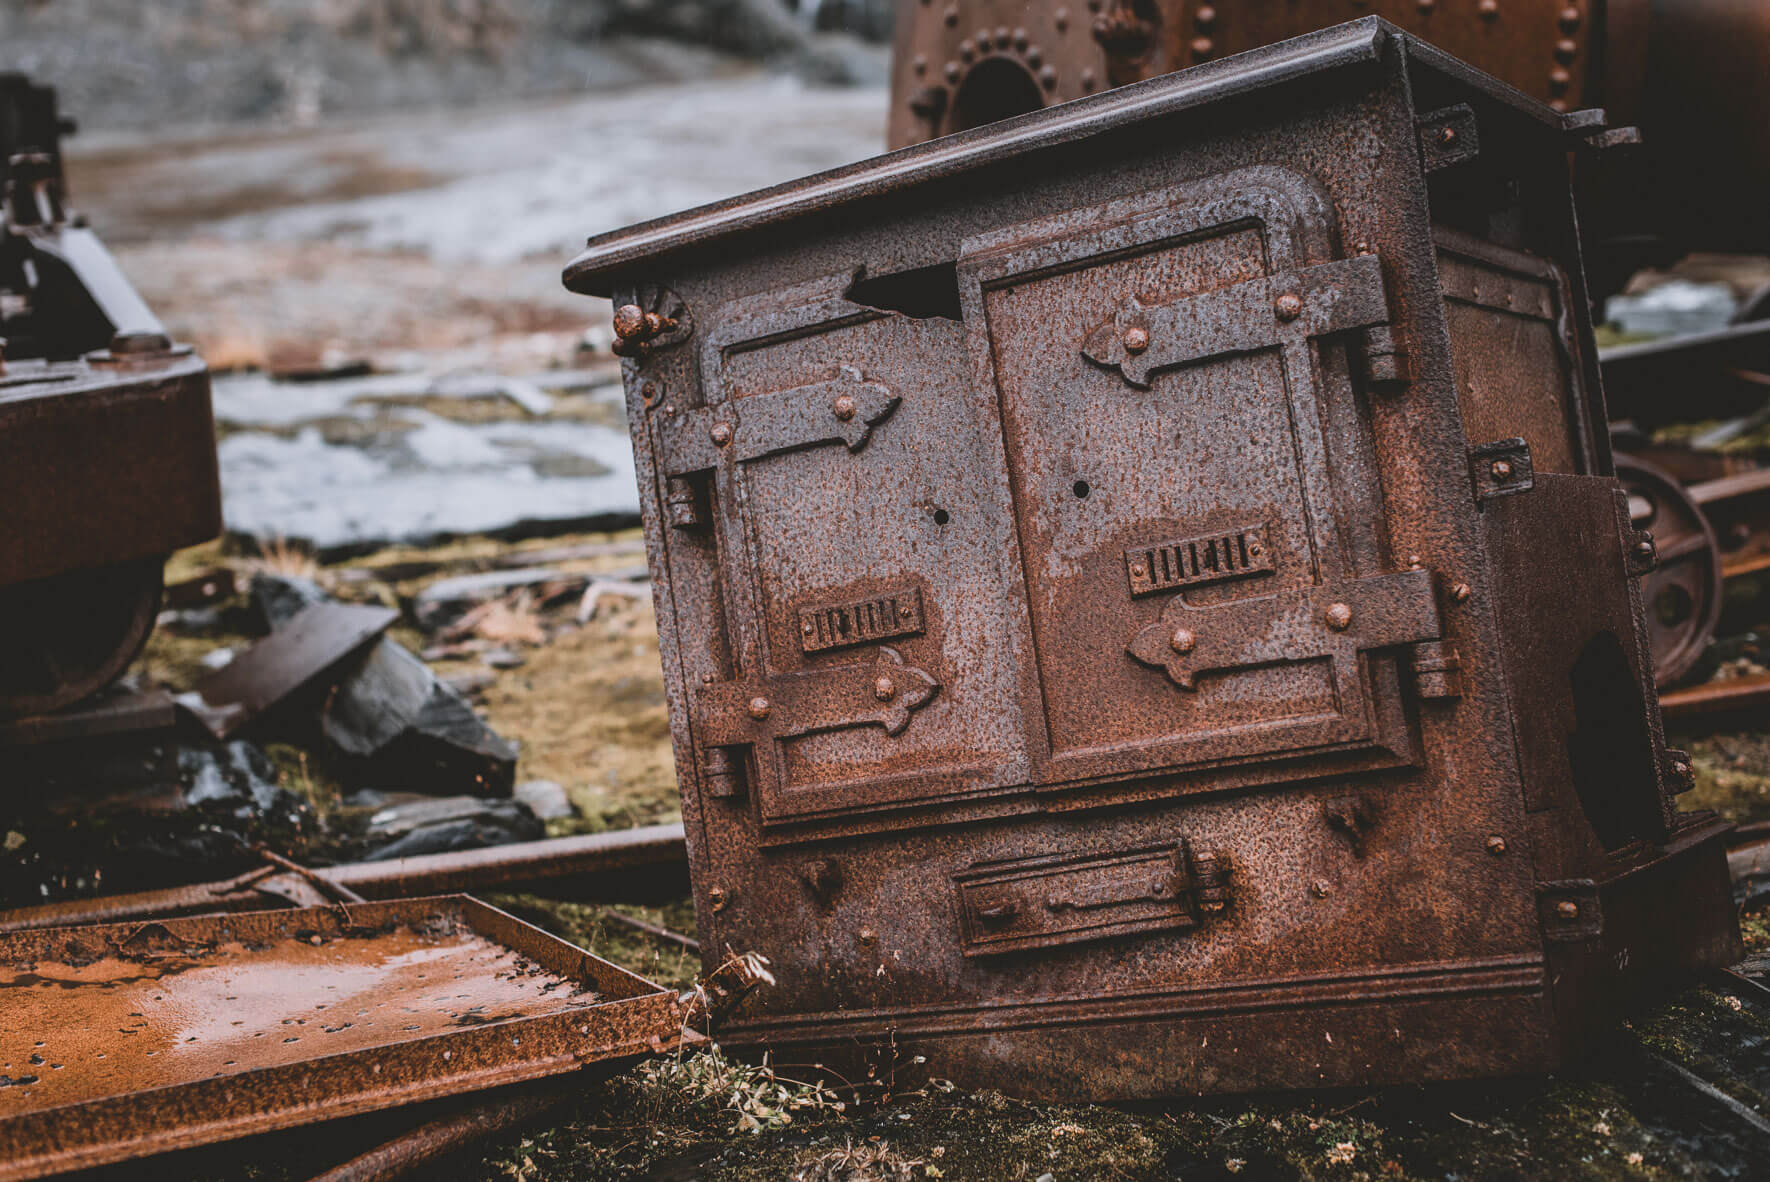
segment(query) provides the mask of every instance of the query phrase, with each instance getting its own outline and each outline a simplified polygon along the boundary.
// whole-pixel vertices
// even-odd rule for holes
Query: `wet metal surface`
[[[571,1070],[583,1063],[673,1045],[682,1018],[675,996],[471,899],[457,896],[227,917],[190,918],[114,927],[52,929],[17,933],[0,940],[0,991],[7,1017],[0,1039],[0,1178],[25,1177]]]
[[[1613,474],[1568,175],[1594,153],[1595,113],[1561,114],[1370,18],[595,239],[565,273],[573,290],[611,297],[631,342],[624,369],[702,947],[753,948],[773,959],[781,982],[721,1033],[794,1066],[926,1058],[932,1074],[1036,1097],[1106,1098],[1505,1074],[1553,1068],[1642,993],[1737,954],[1718,819],[1675,809],[1690,763],[1663,739],[1639,584],[1658,557]]]

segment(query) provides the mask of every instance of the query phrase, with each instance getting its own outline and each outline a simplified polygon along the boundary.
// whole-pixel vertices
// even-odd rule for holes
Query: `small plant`
[[[791,1124],[795,1113],[812,1112],[842,1113],[847,1106],[825,1085],[784,1079],[776,1075],[766,1058],[759,1066],[732,1061],[716,1044],[699,1053],[643,1063],[639,1073],[644,1087],[683,1096],[694,1103],[711,1103],[737,1114],[731,1131],[757,1133]]]

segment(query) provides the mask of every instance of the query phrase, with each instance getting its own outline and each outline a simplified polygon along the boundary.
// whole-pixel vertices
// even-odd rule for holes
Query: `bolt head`
[[[727,892],[722,887],[711,887],[707,893],[715,911],[722,910],[727,903]]]
[[[1148,331],[1144,328],[1137,325],[1127,329],[1123,335],[1123,344],[1127,352],[1134,354],[1139,354],[1148,348],[1150,341]]]
[[[771,705],[768,699],[762,696],[756,696],[749,701],[747,709],[749,714],[753,719],[760,720],[766,719],[771,714]]]
[[[802,634],[809,636],[815,634],[815,627],[813,623],[809,621],[803,621],[801,627]]]
[[[1505,853],[1508,847],[1504,838],[1498,835],[1492,835],[1487,838],[1486,848],[1489,853],[1497,856]]]
[[[710,430],[709,434],[712,441],[715,445],[723,447],[729,443],[732,437],[732,430],[729,424],[723,423],[717,423]]]
[[[1452,587],[1450,593],[1453,600],[1460,603],[1468,600],[1472,594],[1472,590],[1468,584],[1459,582]]]
[[[1146,574],[1146,567],[1141,563],[1132,563],[1129,568],[1130,575],[1134,578],[1143,578]]]
[[[881,701],[889,701],[897,695],[897,688],[894,682],[890,677],[881,675],[876,679],[873,687],[875,698]]]
[[[857,408],[854,398],[847,394],[842,394],[835,399],[832,405],[832,411],[837,419],[845,422],[851,420],[856,413]]]
[[[1317,898],[1327,898],[1331,892],[1331,885],[1325,880],[1317,879],[1310,886],[1310,893]]]
[[[1330,628],[1336,631],[1344,631],[1352,621],[1352,610],[1349,605],[1341,602],[1336,602],[1329,605],[1324,614],[1325,621]]]
[[[637,304],[623,304],[615,309],[613,320],[614,330],[617,338],[624,339],[633,337],[643,331],[645,324],[645,311]]]
[[[1195,648],[1197,639],[1194,633],[1184,627],[1176,629],[1170,639],[1170,646],[1175,652],[1183,654],[1190,652]]]
[[[1573,920],[1579,918],[1580,910],[1578,904],[1570,900],[1564,900],[1557,903],[1555,909],[1557,917],[1563,920]]]
[[[1447,147],[1455,143],[1459,135],[1453,126],[1443,126],[1438,133],[1437,138],[1439,145]]]
[[[1515,472],[1510,461],[1503,458],[1494,460],[1490,465],[1490,472],[1494,480],[1504,483],[1510,480]]]
[[[871,946],[877,943],[878,936],[875,930],[869,927],[862,927],[859,931],[858,938],[863,945]]]
[[[1278,296],[1274,303],[1274,311],[1279,320],[1286,322],[1293,321],[1299,317],[1303,310],[1303,302],[1301,296],[1293,292],[1286,292]]]

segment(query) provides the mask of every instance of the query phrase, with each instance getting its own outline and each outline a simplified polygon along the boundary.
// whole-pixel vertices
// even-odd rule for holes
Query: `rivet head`
[[[1645,535],[1635,546],[1635,552],[1643,558],[1651,558],[1655,556],[1655,545],[1650,535]]]
[[[911,606],[908,604],[903,604],[898,608],[900,617],[907,619],[911,617],[913,613]]]
[[[1497,18],[1499,9],[1498,0],[1479,0],[1477,11],[1484,20],[1492,20]]]
[[[1459,582],[1452,587],[1450,593],[1453,600],[1460,603],[1468,600],[1472,593],[1471,587],[1466,583]]]
[[[835,399],[832,406],[832,410],[836,418],[843,421],[850,421],[856,413],[856,403],[852,396],[843,393]]]
[[[727,893],[722,887],[713,887],[709,889],[708,896],[714,910],[718,911],[723,909],[727,901]]]
[[[1027,48],[1030,41],[1030,36],[1027,30],[1023,28],[1015,28],[1012,32],[1012,40],[1015,47],[1023,52]]]
[[[1129,572],[1133,578],[1141,578],[1145,576],[1147,568],[1141,563],[1132,563],[1129,568]]]
[[[1577,30],[1581,23],[1581,13],[1577,7],[1570,5],[1561,9],[1559,16],[1559,23],[1564,32],[1571,33]]]
[[[721,422],[712,426],[709,435],[713,443],[718,446],[726,446],[732,438],[732,430],[729,424]]]
[[[945,65],[943,71],[945,77],[949,84],[957,84],[961,79],[963,72],[959,64],[955,61],[948,61]]]
[[[1205,58],[1211,55],[1214,49],[1214,41],[1209,37],[1201,36],[1194,39],[1190,45],[1191,52],[1195,58]]]
[[[635,304],[623,304],[616,308],[613,317],[613,326],[616,337],[623,339],[634,336],[645,328],[645,314],[643,309]]]
[[[1123,335],[1123,343],[1127,352],[1134,354],[1141,353],[1148,348],[1150,341],[1148,331],[1138,325],[1127,329]]]
[[[1578,919],[1580,912],[1578,904],[1570,900],[1564,900],[1557,903],[1555,908],[1556,914],[1560,919],[1567,920]]]
[[[1437,140],[1440,145],[1447,147],[1455,143],[1458,137],[1455,127],[1447,125],[1441,128],[1437,135]]]
[[[1170,638],[1170,646],[1175,652],[1185,654],[1195,649],[1197,639],[1194,633],[1185,628],[1177,628]]]
[[[1562,39],[1557,42],[1554,51],[1555,58],[1564,63],[1570,63],[1577,57],[1579,48],[1577,43],[1571,39]]]
[[[922,76],[926,74],[928,63],[924,55],[918,55],[913,59],[912,66],[914,73],[918,76]]]
[[[1053,24],[1057,31],[1062,32],[1067,29],[1070,19],[1069,10],[1065,7],[1058,7],[1053,14]]]
[[[758,720],[766,719],[771,712],[771,705],[768,699],[762,696],[757,696],[750,699],[747,709],[750,716]]]
[[[1051,64],[1047,64],[1038,70],[1039,81],[1046,90],[1054,90],[1058,81],[1058,75],[1056,70]]]
[[[1331,892],[1331,885],[1325,880],[1318,879],[1311,884],[1309,889],[1311,894],[1317,898],[1327,898]]]
[[[1492,835],[1486,839],[1486,848],[1489,853],[1497,856],[1505,853],[1507,849],[1507,844],[1504,838],[1498,835]]]
[[[1217,15],[1216,10],[1211,5],[1202,5],[1195,11],[1195,26],[1202,32],[1208,31],[1216,21]]]
[[[1551,89],[1558,94],[1564,92],[1571,83],[1571,75],[1567,70],[1559,67],[1551,71],[1549,78]]]
[[[869,927],[863,927],[859,930],[858,937],[862,944],[870,946],[877,943],[878,936],[875,930]]]
[[[1287,292],[1278,296],[1274,303],[1274,311],[1279,320],[1287,322],[1296,320],[1303,312],[1303,302],[1301,296],[1293,292]]]
[[[1503,458],[1494,460],[1490,465],[1490,473],[1495,481],[1504,483],[1512,478],[1514,470],[1511,462]]]
[[[1035,45],[1028,48],[1024,55],[1024,59],[1029,68],[1038,68],[1043,60],[1043,55],[1042,50]]]
[[[801,627],[802,634],[809,636],[815,634],[815,627],[813,623],[809,621],[804,621]]]
[[[1336,631],[1344,631],[1352,621],[1352,610],[1349,605],[1342,602],[1336,602],[1329,605],[1324,614],[1325,621],[1330,628]]]
[[[1097,81],[1095,73],[1093,69],[1089,68],[1083,70],[1080,75],[1080,82],[1081,86],[1084,91],[1092,91],[1096,88]]]
[[[944,9],[942,18],[945,25],[949,27],[953,27],[957,25],[959,18],[959,12],[956,5],[950,5]]]
[[[969,62],[973,59],[975,52],[972,44],[968,39],[960,43],[957,49],[958,57],[965,62]]]
[[[998,47],[1007,48],[1013,39],[1013,33],[1007,26],[998,26],[994,32],[994,38]]]
[[[891,678],[887,676],[879,676],[874,683],[874,697],[881,701],[888,701],[896,696],[897,688]]]

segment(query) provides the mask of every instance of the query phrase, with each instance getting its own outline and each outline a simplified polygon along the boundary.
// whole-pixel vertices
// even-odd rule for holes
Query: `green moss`
[[[1679,800],[1681,807],[1688,809],[1713,809],[1729,820],[1738,823],[1770,819],[1770,735],[1755,733],[1711,736],[1690,741],[1688,745],[1695,774],[1695,786]]]

